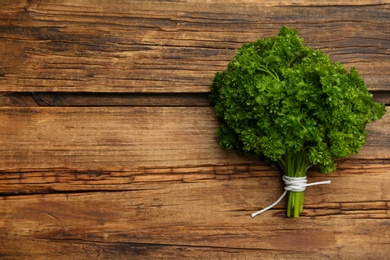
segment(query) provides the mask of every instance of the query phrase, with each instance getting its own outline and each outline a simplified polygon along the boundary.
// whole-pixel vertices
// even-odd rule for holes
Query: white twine
[[[277,199],[274,203],[263,209],[259,211],[252,214],[251,213],[252,218],[270,209],[279,203],[284,197],[287,193],[289,191],[297,192],[301,192],[305,191],[306,187],[310,186],[326,184],[330,184],[331,182],[330,180],[326,181],[316,182],[307,184],[307,176],[301,177],[290,177],[285,175],[284,174],[282,178],[285,184],[284,190],[284,192],[279,199]]]

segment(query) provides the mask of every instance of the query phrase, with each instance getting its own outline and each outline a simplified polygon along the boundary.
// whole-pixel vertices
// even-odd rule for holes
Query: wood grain
[[[0,155],[2,159],[0,163],[0,169],[10,170],[28,168],[46,169],[55,168],[64,168],[90,170],[119,169],[125,170],[137,167],[169,167],[232,163],[248,160],[231,152],[225,152],[218,145],[216,134],[218,122],[211,107],[105,107],[101,108],[59,107],[2,107],[0,111]],[[363,159],[390,159],[390,137],[388,133],[390,116],[388,112],[383,119],[373,123],[367,129],[371,132],[367,137],[368,141],[359,154],[352,157]]]
[[[4,0],[0,2],[0,259],[322,259],[387,259],[390,251],[390,110],[390,2],[385,0],[319,1],[293,0],[207,0],[144,1],[136,0],[111,1],[105,0]],[[305,192],[305,207],[300,219],[285,218],[286,199],[270,210],[253,219],[250,214],[274,202],[283,192],[280,170],[271,167],[256,157],[244,157],[219,148],[215,134],[219,123],[207,98],[214,72],[223,70],[244,42],[276,35],[283,24],[297,29],[307,45],[323,50],[334,61],[344,63],[348,69],[356,66],[376,100],[386,104],[388,112],[384,118],[367,126],[367,143],[359,154],[338,162],[337,171],[327,175],[317,174],[314,167],[308,174],[309,182],[331,180],[331,185],[309,186]]]
[[[389,90],[390,81],[389,70],[389,57],[390,13],[389,4],[384,1],[354,1],[340,6],[341,1],[320,2],[290,1],[281,4],[277,1],[243,1],[239,3],[220,1],[208,1],[202,4],[198,1],[180,1],[173,3],[169,1],[124,1],[114,5],[109,1],[19,1],[5,1],[0,10],[0,46],[1,54],[0,77],[1,91],[14,92],[49,92],[53,91],[76,92],[194,92],[208,92],[211,81],[216,71],[224,70],[228,62],[245,41],[253,41],[261,37],[275,36],[283,25],[296,28],[309,46],[321,49],[335,61],[342,62],[349,68],[353,66],[357,68],[371,90]]]
[[[166,182],[133,182],[132,189],[122,190],[99,192],[47,194],[22,196],[3,196],[0,202],[0,230],[3,237],[2,242],[6,247],[6,255],[18,255],[25,256],[33,253],[24,251],[23,247],[33,245],[39,249],[43,247],[50,254],[65,255],[58,252],[58,247],[69,247],[78,243],[73,254],[82,255],[81,248],[92,248],[92,252],[108,248],[112,256],[133,255],[139,251],[141,257],[152,255],[160,257],[169,251],[178,257],[185,253],[190,259],[195,255],[212,257],[216,252],[229,257],[282,256],[328,258],[373,257],[377,259],[385,259],[389,246],[389,235],[388,231],[390,194],[387,188],[390,183],[389,166],[379,164],[375,171],[351,173],[353,166],[346,164],[344,168],[350,168],[327,176],[315,175],[311,177],[312,181],[331,179],[332,185],[310,187],[306,192],[306,206],[303,217],[286,222],[284,215],[284,203],[252,220],[249,214],[260,207],[267,205],[280,195],[282,188],[279,174],[272,174],[268,177],[252,176],[245,174],[232,174],[231,178],[220,180],[216,179]],[[355,189],[365,196],[358,196]],[[155,253],[153,245],[159,245]],[[33,256],[45,253],[37,251]],[[122,251],[117,247],[122,247],[127,251]],[[190,252],[197,249],[198,253]],[[366,243],[369,236],[370,243]]]
[[[77,169],[103,169],[107,167],[112,167],[123,169],[135,167],[162,166],[179,166],[216,163],[222,163],[229,160],[233,161],[242,160],[232,153],[223,153],[218,146],[215,135],[217,120],[214,118],[212,108],[147,108],[136,107],[129,108],[24,108],[24,112],[17,108],[1,108],[1,155],[3,159],[0,163],[1,169],[10,169],[19,168],[22,161],[22,168],[42,168],[61,167]]]

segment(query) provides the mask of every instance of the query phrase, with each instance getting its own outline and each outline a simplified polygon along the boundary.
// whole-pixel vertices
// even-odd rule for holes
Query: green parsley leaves
[[[375,103],[355,68],[348,72],[341,63],[332,63],[328,56],[319,51],[303,45],[303,39],[299,38],[295,30],[283,26],[278,36],[271,38],[260,39],[255,42],[245,43],[229,64],[226,71],[216,73],[211,87],[210,100],[215,106],[215,112],[222,122],[218,132],[219,141],[222,147],[235,150],[241,153],[254,153],[264,156],[267,160],[278,162],[286,155],[292,155],[304,150],[310,164],[316,164],[320,172],[327,173],[335,170],[335,159],[345,158],[358,152],[366,141],[365,125],[382,117],[385,113],[384,105]]]
[[[299,38],[295,30],[283,26],[278,36],[244,44],[230,63],[225,71],[216,73],[211,87],[210,100],[215,107],[215,113],[222,120],[217,134],[221,147],[239,152],[261,155],[266,161],[277,163],[286,176],[296,178],[306,176],[306,172],[312,165],[316,165],[321,173],[329,173],[336,169],[336,160],[358,153],[366,141],[366,132],[365,128],[367,124],[382,117],[386,111],[384,105],[374,102],[357,70],[352,68],[349,73],[341,63],[332,63],[329,57],[321,52],[303,45],[303,39]],[[289,191],[287,210],[287,216],[299,217],[303,209],[304,192]]]

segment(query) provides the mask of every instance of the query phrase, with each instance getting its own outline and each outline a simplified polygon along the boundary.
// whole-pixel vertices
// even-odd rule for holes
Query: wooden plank
[[[218,146],[215,134],[217,122],[210,107],[189,108],[183,107],[142,107],[126,108],[122,107],[82,108],[70,108],[49,107],[45,108],[1,108],[1,117],[0,144],[1,154],[0,169],[40,168],[45,169],[55,167],[77,169],[101,170],[108,169],[131,169],[135,167],[160,167],[213,164],[234,163],[243,159],[232,153],[223,152]]]
[[[282,188],[279,174],[274,172],[264,177],[245,174],[232,175],[227,180],[216,179],[168,182],[134,182],[132,190],[123,191],[117,186],[117,192],[95,192],[51,194],[20,196],[2,196],[0,202],[0,245],[4,245],[3,256],[29,256],[33,258],[45,256],[67,257],[69,252],[60,249],[77,245],[71,254],[76,259],[85,254],[84,249],[92,249],[91,254],[109,254],[113,256],[132,256],[138,252],[140,257],[152,255],[158,258],[169,253],[175,256],[209,258],[219,254],[225,257],[243,256],[254,257],[303,257],[318,258],[363,259],[368,258],[385,259],[390,248],[389,217],[390,192],[387,188],[390,184],[388,160],[386,164],[374,164],[365,172],[359,171],[356,166],[345,164],[343,169],[326,177],[316,173],[310,177],[311,181],[332,179],[331,185],[310,187],[306,191],[306,203],[305,214],[299,219],[285,219],[284,214],[285,201],[273,209],[253,219],[249,214],[261,207],[269,204],[281,194]],[[355,166],[356,174],[350,170]]]
[[[61,168],[76,170],[124,170],[142,167],[181,167],[186,166],[231,164],[257,161],[257,158],[243,158],[233,153],[222,150],[218,145],[216,137],[218,122],[211,107],[104,107],[98,108],[80,107],[1,107],[0,112],[0,154],[0,170],[42,169]],[[357,159],[390,159],[390,141],[388,133],[390,117],[388,112],[384,118],[368,126],[368,141],[359,154],[351,157]]]
[[[166,168],[140,168],[129,171],[104,171],[98,170],[80,171],[65,169],[25,169],[18,171],[2,171],[0,178],[0,195],[9,195],[32,194],[90,192],[94,191],[99,192],[130,191],[137,191],[144,184],[148,185],[162,183],[183,183],[204,182],[224,180],[254,178],[263,179],[268,181],[271,178],[277,179],[281,174],[280,170],[271,167],[260,162],[246,164],[210,165],[201,166]],[[334,177],[342,176],[344,181],[344,191],[349,193],[355,182],[344,177],[355,178],[360,185],[364,186],[365,173],[375,176],[377,173],[389,171],[389,160],[348,160],[339,163],[337,172],[330,174]],[[310,178],[317,178],[323,176],[315,172],[314,168],[309,171]],[[278,185],[272,189],[281,190],[279,181],[270,185]],[[378,182],[373,182],[372,186],[383,186],[378,177]],[[350,196],[354,197],[353,191]]]
[[[2,256],[6,258],[31,259],[89,259],[93,258],[110,259],[205,259],[257,259],[260,257],[268,259],[284,259],[297,260],[306,257],[310,257],[310,259],[322,259],[320,254],[304,252],[294,252],[276,251],[249,249],[251,250],[210,247],[199,247],[183,246],[157,245],[129,243],[93,243],[80,241],[66,240],[53,241],[25,238],[8,238],[0,241],[0,245],[4,248]],[[64,255],[65,249],[69,251]]]
[[[81,260],[94,258],[111,259],[205,259],[257,259],[260,257],[266,259],[288,259],[293,260],[308,257],[311,259],[323,259],[326,255],[317,253],[274,251],[252,249],[248,250],[210,247],[199,247],[139,244],[125,243],[106,243],[102,244],[94,243],[88,243],[69,241],[52,241],[20,238],[16,239],[11,238],[0,242],[4,245],[5,257],[9,256],[27,259],[35,258],[38,259],[44,259],[48,258],[63,259],[76,258]],[[70,251],[64,256],[64,248]]]
[[[345,63],[347,67],[356,66],[371,90],[389,90],[390,78],[388,72],[390,68],[389,56],[390,14],[389,3],[378,1],[353,1],[347,4],[335,1],[315,2],[293,1],[278,5],[277,1],[243,1],[239,4],[222,1],[208,1],[201,4],[196,1],[183,1],[173,4],[169,1],[124,1],[116,5],[107,0],[85,1],[26,1],[6,1],[0,10],[0,61],[0,79],[1,91],[34,92],[49,92],[53,91],[78,92],[208,92],[214,73],[223,70],[238,48],[245,42],[275,35],[283,24],[298,29],[308,45],[321,49],[336,61]]]

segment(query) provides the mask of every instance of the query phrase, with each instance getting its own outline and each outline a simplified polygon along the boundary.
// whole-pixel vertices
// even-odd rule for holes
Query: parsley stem
[[[262,65],[257,68],[257,69],[261,71],[265,72],[275,79],[276,80],[280,81],[280,80],[276,72],[267,67],[263,65]]]
[[[292,177],[305,177],[307,170],[311,167],[311,163],[308,159],[306,149],[301,149],[303,150],[299,151],[292,155],[286,155],[280,160],[278,162],[285,175]],[[304,197],[304,192],[289,191],[289,196],[287,206],[287,217],[299,217],[299,214],[303,211]]]

